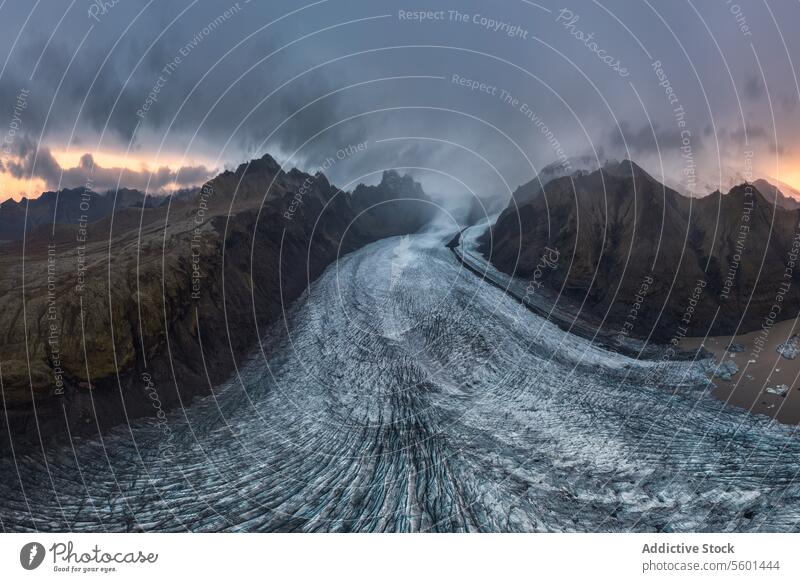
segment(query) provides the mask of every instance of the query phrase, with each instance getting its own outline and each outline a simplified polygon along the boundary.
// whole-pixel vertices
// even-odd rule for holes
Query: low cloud
[[[729,137],[736,142],[744,144],[747,143],[751,140],[766,140],[768,136],[767,131],[763,126],[750,124],[750,126],[746,128],[740,127],[728,132]]]
[[[5,161],[0,163],[0,171],[22,180],[37,178],[42,179],[49,189],[74,188],[89,185],[95,191],[111,190],[122,187],[144,190],[151,192],[163,192],[170,189],[197,185],[213,177],[217,171],[204,165],[184,166],[175,169],[165,166],[152,170],[145,168],[139,170],[120,167],[104,167],[96,163],[92,155],[87,153],[82,156],[78,166],[69,168],[62,167],[47,147],[36,148],[31,140],[23,138],[16,142],[15,149]]]

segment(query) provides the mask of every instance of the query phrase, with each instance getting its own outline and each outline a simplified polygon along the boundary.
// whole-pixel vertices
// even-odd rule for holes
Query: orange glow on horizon
[[[134,171],[152,171],[165,166],[174,169],[183,166],[207,165],[211,162],[161,154],[156,159],[154,155],[148,155],[129,153],[118,153],[110,151],[94,152],[88,152],[77,150],[50,150],[53,156],[62,168],[74,168],[79,166],[81,158],[88,153],[92,155],[95,164],[100,167],[107,168],[122,168]]]
[[[214,162],[206,160],[199,161],[193,158],[183,158],[179,156],[163,155],[156,156],[138,153],[134,155],[109,151],[90,152],[96,165],[105,169],[124,169],[134,172],[148,172],[155,171],[165,166],[174,171],[183,166],[197,166],[204,165],[211,169]],[[0,202],[10,199],[19,200],[23,197],[34,198],[51,189],[42,178],[27,178],[19,179],[0,171]],[[49,150],[53,157],[64,170],[81,166],[81,159],[87,152],[79,150]]]
[[[22,197],[35,198],[48,189],[45,181],[39,178],[30,179],[18,179],[6,173],[0,173],[0,202],[10,199],[20,200]]]

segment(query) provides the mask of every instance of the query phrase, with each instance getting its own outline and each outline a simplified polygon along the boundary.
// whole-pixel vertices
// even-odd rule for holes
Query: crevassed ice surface
[[[500,290],[465,269],[443,244],[452,234],[430,233],[384,240],[342,258],[323,275],[264,337],[263,347],[240,370],[240,377],[184,410],[169,414],[172,448],[164,449],[166,432],[153,421],[143,420],[94,442],[83,442],[41,458],[4,459],[0,467],[0,514],[4,530],[86,530],[493,531],[797,531],[800,508],[796,478],[800,465],[800,445],[793,428],[725,406],[708,395],[701,364],[688,362],[647,363],[604,351],[536,316]]]

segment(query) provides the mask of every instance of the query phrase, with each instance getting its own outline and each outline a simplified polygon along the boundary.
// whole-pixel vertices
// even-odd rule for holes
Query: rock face
[[[578,173],[547,182],[542,193],[515,208],[512,202],[482,238],[482,251],[500,270],[547,285],[582,303],[589,312],[606,318],[605,323],[630,335],[665,341],[680,333],[685,335],[741,333],[761,327],[777,301],[781,304],[776,319],[794,317],[800,305],[799,270],[787,268],[797,257],[798,212],[774,206],[751,184],[741,184],[725,195],[716,192],[702,199],[689,199],[661,184],[634,163],[624,160],[587,174]],[[536,270],[536,265],[547,249],[557,249],[562,260],[555,270]]]
[[[169,205],[129,207],[94,222],[80,220],[75,224],[45,225],[28,233],[26,241],[7,242],[0,247],[0,316],[3,395],[15,441],[41,432],[46,438],[67,439],[66,432],[95,432],[143,414],[154,414],[190,400],[234,373],[238,362],[257,344],[259,331],[282,316],[282,312],[337,257],[381,238],[416,231],[429,219],[434,209],[417,182],[388,171],[379,186],[359,186],[352,195],[333,187],[322,174],[311,176],[295,169],[285,173],[269,155],[210,180],[195,196],[178,198]],[[6,446],[6,427],[1,427],[0,447]]]

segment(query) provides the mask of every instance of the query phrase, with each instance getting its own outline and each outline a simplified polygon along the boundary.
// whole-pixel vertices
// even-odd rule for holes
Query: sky
[[[382,171],[391,167],[415,174],[429,193],[456,200],[476,196],[489,201],[503,200],[546,165],[587,155],[598,160],[631,158],[661,180],[687,194],[702,195],[760,176],[800,188],[800,91],[796,66],[800,66],[799,3],[757,0],[591,1],[534,2],[526,0],[445,1],[323,0],[314,1],[146,0],[9,0],[0,3],[0,199],[36,196],[42,191],[87,185],[98,191],[130,186],[156,194],[199,184],[223,170],[269,152],[284,165],[311,171],[321,168],[340,188],[378,181]]]

